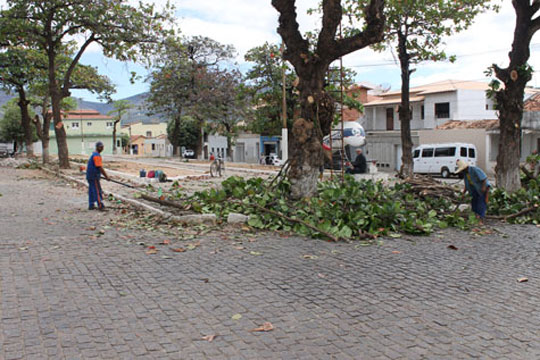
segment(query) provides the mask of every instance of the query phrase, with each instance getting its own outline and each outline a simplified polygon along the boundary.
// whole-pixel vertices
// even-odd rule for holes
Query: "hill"
[[[160,116],[148,115],[145,110],[145,100],[149,93],[142,93],[140,94],[123,99],[128,101],[135,107],[129,110],[127,115],[124,116],[122,123],[123,124],[138,122],[149,123],[167,121]],[[113,105],[108,103],[86,101],[78,101],[79,108],[84,109],[91,109],[99,111],[102,114],[106,114],[113,109]],[[0,92],[0,116],[3,116],[2,106],[13,97],[3,92]]]

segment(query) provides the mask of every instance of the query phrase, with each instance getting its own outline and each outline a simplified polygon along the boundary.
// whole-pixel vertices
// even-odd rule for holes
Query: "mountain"
[[[162,116],[156,115],[148,115],[145,110],[145,100],[149,93],[143,93],[123,99],[128,101],[135,107],[129,110],[127,114],[123,117],[122,124],[135,123],[133,122],[153,123],[167,121]],[[91,109],[96,110],[105,115],[114,108],[112,103],[105,103],[80,100],[77,102],[79,109]],[[2,106],[13,97],[3,92],[0,92],[0,116],[3,116]]]
[[[134,106],[132,109],[128,110],[127,114],[123,117],[122,124],[127,124],[136,122],[151,123],[166,121],[167,120],[158,115],[147,115],[145,108],[145,101],[149,93],[143,93],[135,95],[121,100],[126,100]],[[102,114],[107,114],[114,109],[113,103],[103,103],[97,102],[81,101],[78,106],[83,109],[91,109],[99,111]]]

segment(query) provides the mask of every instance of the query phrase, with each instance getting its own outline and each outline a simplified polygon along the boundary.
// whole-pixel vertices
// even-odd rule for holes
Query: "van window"
[[[432,148],[425,148],[427,149],[423,149],[422,153],[422,157],[433,157],[434,149]]]
[[[467,148],[463,147],[461,147],[460,154],[460,156],[465,157],[467,157]]]
[[[414,150],[413,157],[414,158],[419,158],[420,154],[420,150]]]
[[[451,157],[455,156],[456,150],[456,148],[454,147],[443,147],[441,148],[436,148],[435,151],[435,157]]]
[[[469,148],[469,158],[474,158],[476,157],[475,150],[474,148]]]

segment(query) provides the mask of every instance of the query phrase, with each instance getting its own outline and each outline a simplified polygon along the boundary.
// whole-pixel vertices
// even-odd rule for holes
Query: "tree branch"
[[[328,52],[328,49],[335,46],[335,40],[337,29],[341,21],[343,11],[340,0],[323,0],[322,8],[323,12],[322,23],[322,29],[319,35],[317,47],[317,51],[322,54]]]
[[[305,39],[304,39],[299,30],[299,25],[297,21],[297,16],[295,4],[296,0],[272,0],[272,5],[280,14],[278,31],[286,45],[286,49],[284,55],[285,58],[290,61],[295,67],[299,68],[303,62],[301,54],[307,55],[309,51],[309,42]],[[294,52],[292,52],[288,49],[298,49]]]
[[[85,42],[81,47],[76,55],[73,59],[65,75],[64,81],[63,83],[62,92],[65,92],[69,91],[70,79],[73,72],[83,54],[86,49],[91,43],[95,41],[95,37],[93,33]]]
[[[532,20],[529,28],[529,38],[533,38],[532,37],[540,28],[540,16],[538,16],[538,17]],[[539,2],[539,7],[540,5],[540,0]]]
[[[365,18],[367,26],[364,31],[354,36],[338,40],[336,43],[337,58],[343,56],[374,43],[382,41],[384,36],[383,32],[385,23],[385,18],[383,12],[384,4],[384,0],[371,0],[365,11]]]

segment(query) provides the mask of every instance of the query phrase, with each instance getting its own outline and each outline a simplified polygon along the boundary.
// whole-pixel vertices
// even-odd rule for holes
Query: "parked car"
[[[278,158],[277,154],[273,153],[271,153],[265,157],[265,163],[266,165],[281,166],[283,162],[282,160]]]
[[[477,150],[474,144],[458,143],[442,143],[440,144],[428,144],[419,146],[413,150],[414,172],[422,174],[440,174],[443,178],[447,178],[454,174],[456,170],[456,163],[459,158],[470,163],[471,165],[476,166],[477,158]]]
[[[194,158],[195,156],[195,154],[193,150],[189,149],[185,149],[182,154],[183,157],[186,158]]]

